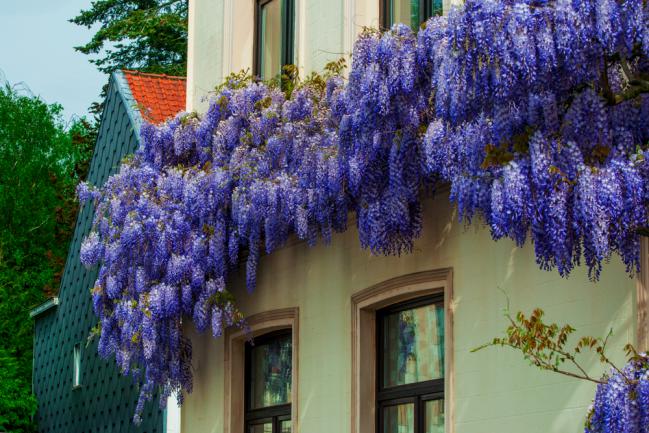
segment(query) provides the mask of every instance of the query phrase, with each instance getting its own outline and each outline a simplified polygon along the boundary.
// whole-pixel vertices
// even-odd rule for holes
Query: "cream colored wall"
[[[451,396],[455,409],[455,433],[565,433],[582,431],[587,408],[594,394],[594,385],[533,369],[516,354],[502,348],[470,353],[471,349],[502,332],[507,324],[501,313],[506,302],[499,288],[509,293],[512,309],[528,312],[536,306],[545,309],[550,320],[571,323],[582,334],[604,336],[611,327],[614,331],[609,351],[621,360],[622,345],[635,339],[635,281],[627,277],[618,259],[605,266],[600,283],[590,283],[583,269],[576,270],[568,279],[561,279],[556,272],[541,271],[536,264],[532,247],[517,248],[509,241],[493,242],[487,230],[473,226],[466,229],[458,222],[446,197],[426,203],[424,234],[417,242],[414,253],[400,257],[374,257],[359,247],[356,229],[334,236],[331,245],[309,248],[303,243],[296,243],[261,259],[257,291],[248,295],[241,274],[234,284],[237,299],[244,312],[249,315],[272,309],[299,307],[299,433],[350,433],[351,315],[351,297],[353,293],[396,276],[431,269],[452,267],[455,310],[453,343],[455,376],[455,395]],[[194,355],[194,392],[187,398],[182,410],[182,433],[223,432],[223,339],[213,339],[209,334],[198,335],[189,327],[187,334],[192,338]],[[591,373],[597,375],[602,371],[596,364],[591,364]]]
[[[452,267],[456,307],[453,348],[455,359],[455,423],[457,433],[532,432],[579,432],[595,388],[591,385],[534,370],[512,352],[494,349],[473,354],[468,351],[501,332],[506,325],[501,313],[505,302],[499,288],[508,292],[513,310],[528,311],[537,306],[544,308],[550,319],[573,324],[581,333],[604,336],[611,327],[615,330],[610,352],[620,354],[622,345],[635,339],[635,282],[627,277],[617,258],[605,268],[600,283],[590,284],[583,270],[576,271],[567,281],[555,273],[538,270],[531,245],[519,250],[509,241],[492,242],[487,230],[459,225],[446,198],[427,203],[424,233],[413,254],[400,257],[374,257],[359,248],[356,229],[335,236],[331,245],[311,248],[300,242],[261,259],[258,290],[248,295],[241,279],[235,283],[238,301],[247,315],[285,307],[300,307],[299,381],[300,433],[346,433],[350,431],[351,317],[351,294],[396,276],[424,270]],[[187,109],[203,111],[208,105],[203,99],[230,72],[252,67],[253,10],[254,0],[190,0],[188,83]],[[378,2],[374,0],[296,0],[296,60],[303,73],[321,69],[327,62],[348,53],[361,27],[378,25]],[[182,432],[223,432],[223,340],[195,334],[190,326],[187,332],[194,342],[194,389],[182,410]]]
[[[190,0],[188,58],[188,83],[187,110],[206,111],[207,105],[206,96],[231,73],[243,70],[252,70],[254,38],[254,12],[255,0]],[[303,75],[316,71],[320,71],[327,62],[337,59],[350,51],[344,47],[344,14],[343,7],[345,0],[296,0],[296,26],[295,61]],[[376,13],[378,18],[378,7]]]
[[[255,0],[190,0],[188,58],[188,75],[187,110],[205,111],[208,106],[206,96],[231,73],[247,69],[252,71],[254,38],[254,10]],[[343,56],[349,58],[355,40],[364,27],[379,27],[379,0],[296,0],[295,62],[304,77],[313,71],[321,71],[326,64]],[[444,0],[445,11],[453,4],[458,4],[461,0]]]
[[[224,0],[189,0],[188,29],[188,60],[187,83],[187,111],[204,111],[208,105],[206,99],[217,84],[222,82],[221,72],[223,68],[223,41],[224,19]]]

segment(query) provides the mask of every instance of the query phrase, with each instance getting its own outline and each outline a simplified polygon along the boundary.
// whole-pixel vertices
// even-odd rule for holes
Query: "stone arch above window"
[[[445,432],[453,433],[453,324],[452,269],[441,269],[415,273],[394,278],[365,289],[352,296],[352,397],[351,402],[352,424],[351,433],[376,433],[377,358],[376,335],[376,312],[389,306],[437,294],[443,295],[445,318],[445,336],[446,346],[444,364],[445,377],[444,388],[444,410],[446,421]]]
[[[224,371],[224,393],[225,397],[224,420],[224,433],[239,433],[244,431],[245,415],[245,344],[250,336],[255,337],[281,330],[290,329],[292,338],[292,356],[291,419],[293,432],[299,431],[297,424],[299,409],[298,405],[299,339],[299,328],[298,323],[299,309],[295,307],[268,311],[253,315],[247,318],[250,334],[238,329],[230,329],[225,332]]]

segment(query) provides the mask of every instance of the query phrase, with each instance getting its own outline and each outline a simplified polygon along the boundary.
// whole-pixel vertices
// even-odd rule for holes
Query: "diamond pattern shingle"
[[[79,251],[82,240],[91,230],[94,211],[89,203],[80,209],[59,292],[59,305],[35,317],[33,373],[33,390],[38,400],[38,408],[35,418],[39,433],[159,433],[163,431],[165,413],[159,407],[157,397],[145,406],[142,423],[138,426],[131,422],[138,397],[138,390],[132,379],[121,375],[113,359],[103,360],[98,356],[96,339],[87,342],[91,328],[98,323],[93,311],[90,290],[97,276],[97,268],[86,269],[79,261]],[[135,106],[146,105],[146,100],[134,103],[122,72],[116,72],[111,76],[88,178],[93,185],[102,186],[109,176],[117,171],[121,160],[139,146],[139,129],[135,122]],[[81,387],[72,388],[74,344],[81,344]],[[180,107],[167,104],[165,108],[171,117],[184,108],[184,96],[173,99]],[[177,85],[185,80],[172,80]],[[151,100],[152,107],[158,106]]]

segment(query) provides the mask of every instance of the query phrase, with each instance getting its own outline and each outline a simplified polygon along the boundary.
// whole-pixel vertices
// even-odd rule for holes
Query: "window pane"
[[[383,387],[390,387],[436,379],[444,378],[444,312],[442,304],[433,304],[387,315],[384,320],[383,339],[384,348],[383,361]]]
[[[415,428],[414,411],[414,403],[403,404],[403,405],[390,406],[383,408],[383,433],[414,433]]]
[[[73,387],[80,386],[81,382],[80,378],[81,360],[81,349],[80,344],[76,344],[73,349]]]
[[[291,402],[291,384],[292,364],[291,360],[292,350],[291,336],[287,335],[272,340],[268,343],[256,345],[251,348],[250,406],[253,409],[289,403]]]
[[[280,433],[291,433],[291,421],[289,420],[285,420],[280,422]]]
[[[431,10],[432,12],[432,16],[442,15],[443,13],[443,0],[431,0],[432,4]]]
[[[262,6],[261,13],[261,24],[260,35],[261,33],[260,48],[261,58],[260,71],[262,79],[270,79],[281,73],[281,44],[282,36],[281,13],[281,0],[274,0]]]
[[[267,423],[265,424],[261,424],[251,425],[249,429],[249,433],[272,433],[272,423]]]
[[[433,400],[425,402],[425,433],[444,433],[444,400]]]
[[[419,28],[420,12],[420,0],[391,0],[391,13],[390,15],[392,24],[401,23],[411,27],[415,31]]]

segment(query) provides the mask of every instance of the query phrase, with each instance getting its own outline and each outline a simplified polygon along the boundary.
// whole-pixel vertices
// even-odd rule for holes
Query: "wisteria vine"
[[[598,385],[593,403],[590,408],[586,422],[585,433],[646,433],[649,429],[649,357],[645,354],[637,354],[621,369],[611,368],[610,373],[604,376]]]
[[[292,233],[312,244],[347,228],[349,212],[355,213],[361,245],[377,254],[409,253],[422,228],[422,199],[441,182],[447,182],[462,219],[485,221],[495,239],[509,237],[521,246],[530,237],[540,266],[567,276],[583,258],[593,280],[599,277],[602,263],[617,253],[632,274],[639,267],[639,228],[647,226],[649,110],[649,7],[641,0],[470,0],[444,17],[430,18],[417,34],[401,24],[386,32],[365,31],[355,45],[348,79],[343,78],[337,63],[327,73],[290,86],[290,91],[239,75],[231,77],[216,92],[205,115],[183,113],[162,126],[142,125],[142,145],[100,189],[82,183],[78,196],[95,204],[94,229],[81,246],[81,261],[88,266],[99,265],[99,275],[92,291],[94,309],[99,317],[99,353],[115,357],[124,374],[132,374],[142,385],[135,417],[138,421],[144,402],[160,389],[162,403],[170,393],[192,392],[191,345],[181,332],[183,320],[192,320],[200,332],[209,328],[216,337],[228,326],[246,326],[226,286],[229,275],[242,259],[246,261],[248,289],[254,289],[261,248],[269,253],[283,246]]]

